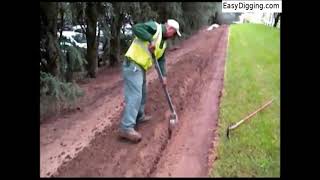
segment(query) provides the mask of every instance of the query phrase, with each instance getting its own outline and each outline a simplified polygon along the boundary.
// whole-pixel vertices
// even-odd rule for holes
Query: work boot
[[[127,130],[121,129],[119,129],[119,136],[123,138],[127,139],[134,142],[138,142],[141,141],[142,137],[140,133],[136,131],[132,128],[130,129],[125,129]]]
[[[138,119],[137,123],[142,123],[150,121],[152,118],[152,116],[147,116],[149,115],[145,116],[144,116]]]

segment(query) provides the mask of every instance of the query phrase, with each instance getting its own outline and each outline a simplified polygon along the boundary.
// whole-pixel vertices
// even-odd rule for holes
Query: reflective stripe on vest
[[[152,58],[150,51],[148,49],[148,44],[150,44],[146,41],[144,41],[135,37],[135,38],[129,48],[125,55],[127,57],[128,57],[134,61],[146,70],[147,70],[153,65]],[[160,46],[162,38],[162,29],[160,24],[156,23],[157,27],[157,30],[153,37],[153,42],[155,42],[155,50],[154,52],[157,59],[159,59],[163,54],[166,47],[166,43],[165,41],[161,50]]]

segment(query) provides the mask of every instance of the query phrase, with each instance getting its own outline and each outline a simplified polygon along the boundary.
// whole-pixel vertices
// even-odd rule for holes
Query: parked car
[[[73,28],[72,28],[74,32],[83,33],[84,34],[83,30],[80,25],[75,25],[77,26],[73,26]],[[102,37],[104,35],[102,30],[100,30],[100,37]],[[98,27],[96,27],[96,34],[98,37]],[[86,25],[84,25],[83,28],[86,28]]]
[[[62,31],[62,36],[67,39],[72,43],[76,45],[77,47],[86,49],[87,48],[87,44],[85,40],[83,40],[83,37],[80,41],[80,38],[78,38],[83,36],[81,35],[83,34],[72,31]],[[67,45],[71,46],[71,44],[67,42],[62,41],[61,43],[65,43]],[[60,33],[57,33],[59,38],[60,38]]]
[[[87,48],[87,42],[85,34],[73,31],[63,31],[62,34],[62,36],[66,39],[60,42],[61,47],[62,46],[71,46],[73,45],[79,48],[82,48],[85,52]],[[98,46],[97,51],[98,59],[101,60],[103,53],[103,42],[100,41]],[[66,53],[64,49],[62,48],[63,53]],[[60,35],[60,33],[58,33],[58,38]]]
[[[132,36],[133,34],[132,30],[132,26],[128,23],[124,24],[126,25],[123,25],[121,29],[123,30],[121,31],[125,33],[123,34],[126,36]]]

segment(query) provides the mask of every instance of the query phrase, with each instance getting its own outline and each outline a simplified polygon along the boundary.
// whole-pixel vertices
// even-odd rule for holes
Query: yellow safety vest
[[[153,63],[151,54],[149,50],[148,51],[148,46],[149,42],[148,41],[144,41],[136,37],[135,37],[133,41],[125,55],[127,57],[131,59],[141,66],[144,70],[148,70],[152,65]],[[162,56],[165,50],[166,46],[166,42],[165,41],[162,48],[160,48],[160,46],[162,38],[162,28],[160,24],[156,23],[157,27],[157,32],[153,35],[152,40],[155,44],[155,49],[154,53],[157,60]]]

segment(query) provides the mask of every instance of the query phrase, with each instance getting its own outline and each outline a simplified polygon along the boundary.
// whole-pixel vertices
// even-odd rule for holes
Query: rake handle
[[[252,113],[241,120],[234,125],[231,126],[227,129],[231,130],[236,128],[245,121],[249,119],[259,112],[260,111],[265,108],[272,103],[273,99],[269,101],[262,106],[258,109]]]

